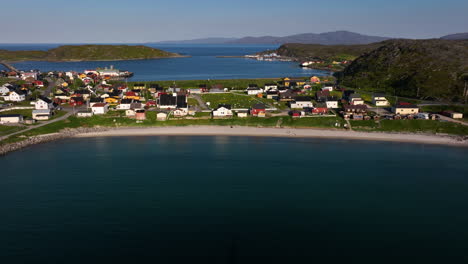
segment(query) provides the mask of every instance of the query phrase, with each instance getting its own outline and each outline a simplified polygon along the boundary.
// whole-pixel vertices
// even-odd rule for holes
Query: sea
[[[420,144],[343,140],[222,136],[149,136],[145,137],[84,138],[69,139],[38,145],[0,157],[0,263],[228,263],[468,263],[468,148]]]
[[[39,70],[44,72],[57,70],[62,71],[76,71],[81,72],[87,69],[94,69],[98,67],[108,67],[112,65],[117,69],[130,71],[134,73],[133,77],[127,81],[181,80],[239,79],[254,78],[277,78],[289,76],[296,77],[302,77],[332,75],[331,72],[300,67],[298,62],[268,61],[260,61],[243,58],[219,58],[219,56],[241,56],[278,48],[278,45],[235,45],[183,44],[144,44],[144,45],[188,56],[188,58],[176,58],[141,60],[111,61],[83,62],[45,62],[29,61],[12,64],[20,70]],[[63,44],[0,44],[0,49],[11,50],[46,50],[57,47]],[[0,64],[0,69],[4,68]]]

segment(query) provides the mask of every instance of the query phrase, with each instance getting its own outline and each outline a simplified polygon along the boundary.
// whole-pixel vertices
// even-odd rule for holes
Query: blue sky
[[[4,1],[0,8],[9,12],[2,11],[0,17],[0,43],[117,43],[124,42],[131,43],[211,37],[234,37],[270,35],[281,36],[299,33],[317,33],[340,30],[347,30],[365,34],[391,37],[424,38],[438,37],[448,34],[468,31],[468,1],[464,0],[395,0],[391,1],[375,0],[328,0],[324,1],[306,0],[233,0],[228,1],[214,0],[94,0],[68,1],[58,0],[24,0],[20,1]]]

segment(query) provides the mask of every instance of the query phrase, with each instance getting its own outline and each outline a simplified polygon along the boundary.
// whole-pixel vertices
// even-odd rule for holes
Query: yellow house
[[[302,86],[306,84],[306,81],[302,78],[297,78],[287,77],[282,79],[284,84],[286,87],[290,87],[292,83],[296,83],[297,86]]]
[[[79,75],[80,80],[81,79],[85,79],[83,78],[87,77],[87,75],[83,73]]]
[[[143,90],[146,89],[146,85],[143,83],[136,83],[135,85],[134,83],[133,89],[139,90]]]
[[[111,97],[107,97],[109,98],[105,98],[104,101],[109,104],[117,104],[119,100],[117,98]]]

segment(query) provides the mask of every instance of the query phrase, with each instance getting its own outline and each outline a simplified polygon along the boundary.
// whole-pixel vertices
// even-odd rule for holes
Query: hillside
[[[374,50],[382,45],[381,43],[374,43],[376,44],[358,45],[328,45],[306,44],[283,44],[280,48],[276,50],[276,53],[282,56],[295,58],[299,60],[308,60],[312,59],[329,60],[353,60],[365,53]]]
[[[329,32],[317,34],[313,33],[309,33],[293,35],[282,37],[267,36],[261,37],[247,37],[236,40],[229,42],[235,44],[278,44],[293,43],[310,44],[333,45],[347,45],[366,44],[378,42],[389,39],[385,37],[371,36],[364,35],[357,33],[346,31],[338,31],[334,32]]]
[[[180,57],[179,54],[172,53],[149,47],[143,46],[113,45],[65,45],[46,51],[14,51],[0,50],[0,60],[11,61],[23,61],[27,60],[36,61],[95,61],[118,60],[150,59],[155,58]]]
[[[468,40],[468,33],[459,33],[455,34],[448,35],[441,37],[441,39],[452,40]]]
[[[337,74],[340,83],[347,86],[364,88],[390,92],[402,96],[425,98],[432,98],[440,100],[447,100],[460,101],[463,94],[464,84],[464,75],[468,73],[468,41],[459,41],[431,39],[433,40],[391,40],[382,42],[380,47],[371,52],[366,53],[357,59],[341,73]]]

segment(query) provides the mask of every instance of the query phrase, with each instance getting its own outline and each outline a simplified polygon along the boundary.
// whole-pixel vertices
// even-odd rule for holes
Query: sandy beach
[[[246,127],[212,126],[189,126],[185,127],[161,127],[139,128],[125,128],[103,131],[79,134],[74,137],[107,137],[130,136],[180,136],[184,135],[189,136],[249,136],[268,137],[311,138],[346,139],[359,140],[384,141],[419,143],[447,145],[468,147],[468,140],[461,137],[418,134],[386,133],[376,133],[348,131],[332,130],[285,128],[266,128]]]

